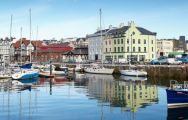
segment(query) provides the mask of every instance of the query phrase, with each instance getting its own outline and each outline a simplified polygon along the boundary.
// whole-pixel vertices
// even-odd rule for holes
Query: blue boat
[[[32,65],[32,63],[28,63],[28,64],[21,65],[20,68],[29,69],[31,69]]]
[[[168,113],[167,120],[187,120],[188,118],[188,107],[177,107],[175,108],[168,108]]]
[[[37,78],[39,75],[39,71],[30,69],[25,69],[12,75],[12,79],[16,80],[20,80],[25,79],[23,80],[28,79]]]
[[[185,81],[184,84],[178,84],[178,82],[173,80],[172,82],[171,80],[170,87],[171,88],[166,89],[167,95],[167,102],[169,107],[182,106],[188,105],[188,83],[187,85]]]

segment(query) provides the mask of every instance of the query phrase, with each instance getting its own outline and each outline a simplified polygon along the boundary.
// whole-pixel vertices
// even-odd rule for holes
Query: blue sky
[[[102,8],[103,14],[102,24],[103,28],[107,28],[110,25],[115,26],[119,26],[120,23],[124,23],[124,25],[127,25],[128,21],[135,21],[136,25],[157,33],[157,38],[177,38],[181,35],[188,37],[188,0],[0,0],[0,37],[4,37],[9,36],[10,17],[13,13],[13,24],[12,35],[19,39],[20,35],[20,28],[23,27],[23,36],[29,38],[29,8],[33,9],[32,10],[32,39],[36,39],[36,31],[38,25],[38,39],[48,39],[55,38],[57,39],[69,37],[83,37],[87,34],[90,34],[96,31],[99,26],[99,9]]]

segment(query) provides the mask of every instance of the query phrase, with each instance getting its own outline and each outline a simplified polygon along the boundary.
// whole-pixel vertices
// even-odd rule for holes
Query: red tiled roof
[[[42,47],[43,46],[43,42],[38,40],[36,41],[31,41],[32,45],[35,47]]]
[[[73,48],[67,45],[63,44],[49,44],[51,45],[39,47],[39,51],[44,52],[65,52],[73,50]]]
[[[40,47],[44,45],[42,43],[44,42],[37,40],[39,41],[31,41],[31,43],[34,47],[38,46],[36,47]],[[30,40],[25,39],[27,38],[22,38],[22,44],[25,44],[23,45],[28,46],[30,44]],[[19,38],[19,40],[12,44],[15,48],[19,48],[21,45],[21,41]]]

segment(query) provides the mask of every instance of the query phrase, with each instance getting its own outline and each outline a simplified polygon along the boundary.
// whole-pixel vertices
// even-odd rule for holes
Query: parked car
[[[151,61],[150,62],[149,64],[153,65],[157,65],[158,64],[159,66],[160,63],[158,59],[155,59]]]
[[[167,64],[174,64],[179,65],[177,64],[182,64],[182,61],[179,60],[174,58],[167,58]]]
[[[180,61],[184,64],[188,64],[188,58],[184,57],[186,58],[178,58],[176,59]]]

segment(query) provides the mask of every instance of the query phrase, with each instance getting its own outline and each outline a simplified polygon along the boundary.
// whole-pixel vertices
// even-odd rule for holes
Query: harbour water
[[[76,73],[69,78],[65,77],[59,77],[52,79],[44,78],[40,78],[36,80],[28,81],[26,82],[32,82],[33,85],[31,89],[22,90],[15,88],[9,87],[12,80],[1,80],[0,87],[0,120],[166,120],[187,119],[188,115],[186,111],[188,111],[188,108],[184,108],[168,109],[167,105],[166,96],[166,92],[165,90],[169,84],[169,80],[162,80],[158,79],[156,80],[148,78],[140,78],[140,81],[134,81],[134,78],[129,78],[122,76],[103,75],[91,74],[84,74]]]

